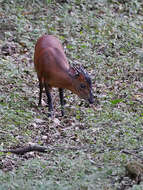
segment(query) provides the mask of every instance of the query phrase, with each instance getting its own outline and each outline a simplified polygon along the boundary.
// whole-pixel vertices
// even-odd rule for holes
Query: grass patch
[[[93,1],[89,0],[53,1],[16,1],[2,1],[0,8],[1,37],[0,44],[1,51],[0,70],[1,77],[0,82],[0,149],[14,148],[23,146],[29,143],[35,143],[54,148],[46,154],[34,153],[28,153],[23,156],[18,156],[11,154],[0,153],[0,189],[44,189],[67,190],[118,189],[142,189],[142,182],[138,185],[129,180],[125,188],[120,177],[125,174],[124,167],[125,163],[138,158],[122,153],[122,150],[137,150],[143,147],[143,84],[142,37],[143,1],[121,1],[111,0]],[[96,111],[91,108],[83,101],[76,96],[65,90],[65,95],[67,102],[65,106],[65,110],[66,116],[62,118],[57,117],[60,113],[60,108],[56,90],[53,91],[54,107],[56,117],[53,119],[47,117],[48,111],[45,105],[46,101],[45,96],[42,108],[37,106],[39,93],[37,76],[34,70],[33,61],[34,46],[38,37],[45,33],[56,35],[63,43],[69,62],[81,64],[85,67],[91,76],[96,107]],[[79,150],[70,150],[72,146],[82,148]],[[138,152],[137,156],[142,156],[142,152]],[[61,150],[55,148],[62,147]],[[87,149],[82,146],[89,147]]]

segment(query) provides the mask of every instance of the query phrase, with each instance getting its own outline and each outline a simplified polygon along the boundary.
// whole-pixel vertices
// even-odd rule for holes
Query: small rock
[[[43,123],[45,121],[41,119],[35,119],[35,122],[38,123]]]
[[[42,140],[47,140],[48,138],[45,134],[43,137],[42,135]]]
[[[59,125],[60,124],[60,120],[56,118],[54,118],[53,121],[56,125]]]

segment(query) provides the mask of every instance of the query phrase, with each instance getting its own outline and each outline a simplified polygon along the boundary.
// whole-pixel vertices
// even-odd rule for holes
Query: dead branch
[[[28,152],[35,151],[45,153],[49,151],[62,151],[71,150],[75,151],[79,150],[90,151],[94,151],[96,150],[96,146],[77,146],[65,147],[67,146],[63,147],[53,146],[54,147],[50,146],[46,147],[34,144],[30,144],[28,145],[21,148],[20,148],[5,150],[0,151],[6,153],[10,152],[15,154],[22,155]],[[132,155],[137,158],[141,159],[143,162],[143,158],[137,155],[136,153],[137,153],[143,150],[143,148],[142,147],[137,150],[127,150],[123,149],[122,151],[121,147],[117,148],[116,148],[112,147],[114,148],[110,148],[107,150],[103,149],[103,150],[96,152],[96,154],[100,154],[105,152],[106,151],[121,151],[121,153],[123,153],[127,154]]]
[[[0,151],[6,153],[10,152],[15,154],[22,155],[28,152],[34,151],[43,152],[43,153],[48,151],[46,151],[47,149],[47,147],[45,147],[37,145],[30,145],[20,148],[6,150]]]
[[[131,155],[137,158],[142,160],[143,162],[143,158],[132,152],[127,150],[123,150],[120,152]],[[139,152],[139,151],[138,150],[138,152]]]

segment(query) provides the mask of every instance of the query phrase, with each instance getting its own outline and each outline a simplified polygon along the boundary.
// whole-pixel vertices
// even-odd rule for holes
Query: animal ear
[[[87,77],[89,78],[88,73],[87,73],[85,69],[84,71],[84,69],[81,65],[80,68],[80,76],[81,80],[85,80],[86,76]]]
[[[70,76],[75,77],[73,78],[77,78],[79,76],[79,72],[77,68],[75,67],[70,67],[69,71],[68,71]]]
[[[83,73],[80,72],[79,75],[80,80],[83,81],[84,80],[84,76]]]
[[[78,69],[80,81],[81,79],[83,81],[85,77],[84,78],[85,73],[84,68],[81,66],[80,65]]]

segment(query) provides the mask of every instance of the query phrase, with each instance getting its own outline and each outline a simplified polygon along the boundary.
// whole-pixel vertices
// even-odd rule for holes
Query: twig
[[[20,148],[15,149],[3,150],[2,152],[6,153],[10,152],[16,154],[22,155],[28,152],[35,151],[42,152],[44,152],[42,153],[47,152],[47,147],[45,147],[37,145],[30,145]]]
[[[94,149],[95,151],[95,148],[90,146],[81,146],[77,147],[73,146],[69,147],[59,147],[55,146],[51,147],[51,146],[46,147],[33,144],[32,144],[25,146],[21,148],[12,149],[4,150],[0,150],[0,152],[8,153],[9,152],[20,155],[22,155],[28,152],[34,151],[41,152],[45,153],[49,151],[59,151],[70,150],[77,151],[75,150],[80,150],[84,149],[85,150],[90,150],[88,149],[92,150]]]
[[[140,148],[136,150],[133,150],[137,153],[143,151],[143,147]]]
[[[143,158],[139,156],[132,152],[126,150],[122,150],[121,152],[127,154],[132,155],[137,158],[141,159],[143,162]]]
[[[0,133],[6,134],[10,134],[8,132],[0,130]]]
[[[13,149],[5,150],[0,151],[6,153],[10,152],[15,154],[22,155],[28,152],[35,151],[45,153],[49,151],[62,151],[71,150],[75,151],[79,150],[90,151],[96,150],[96,145],[88,146],[76,146],[64,147],[52,146],[54,147],[50,146],[46,147],[37,145],[35,144],[31,144],[26,146],[25,147]],[[121,153],[123,153],[127,154],[132,155],[137,158],[141,159],[143,162],[143,158],[139,156],[134,153],[136,151],[134,150],[130,151],[122,149],[120,148],[122,147],[116,148],[112,147],[114,148],[109,148],[108,150],[104,149],[97,152],[96,153],[96,154],[100,154],[105,152],[106,151],[110,152],[111,151],[121,151]],[[143,150],[142,146],[141,148],[137,150],[139,151],[135,150],[138,152]]]

